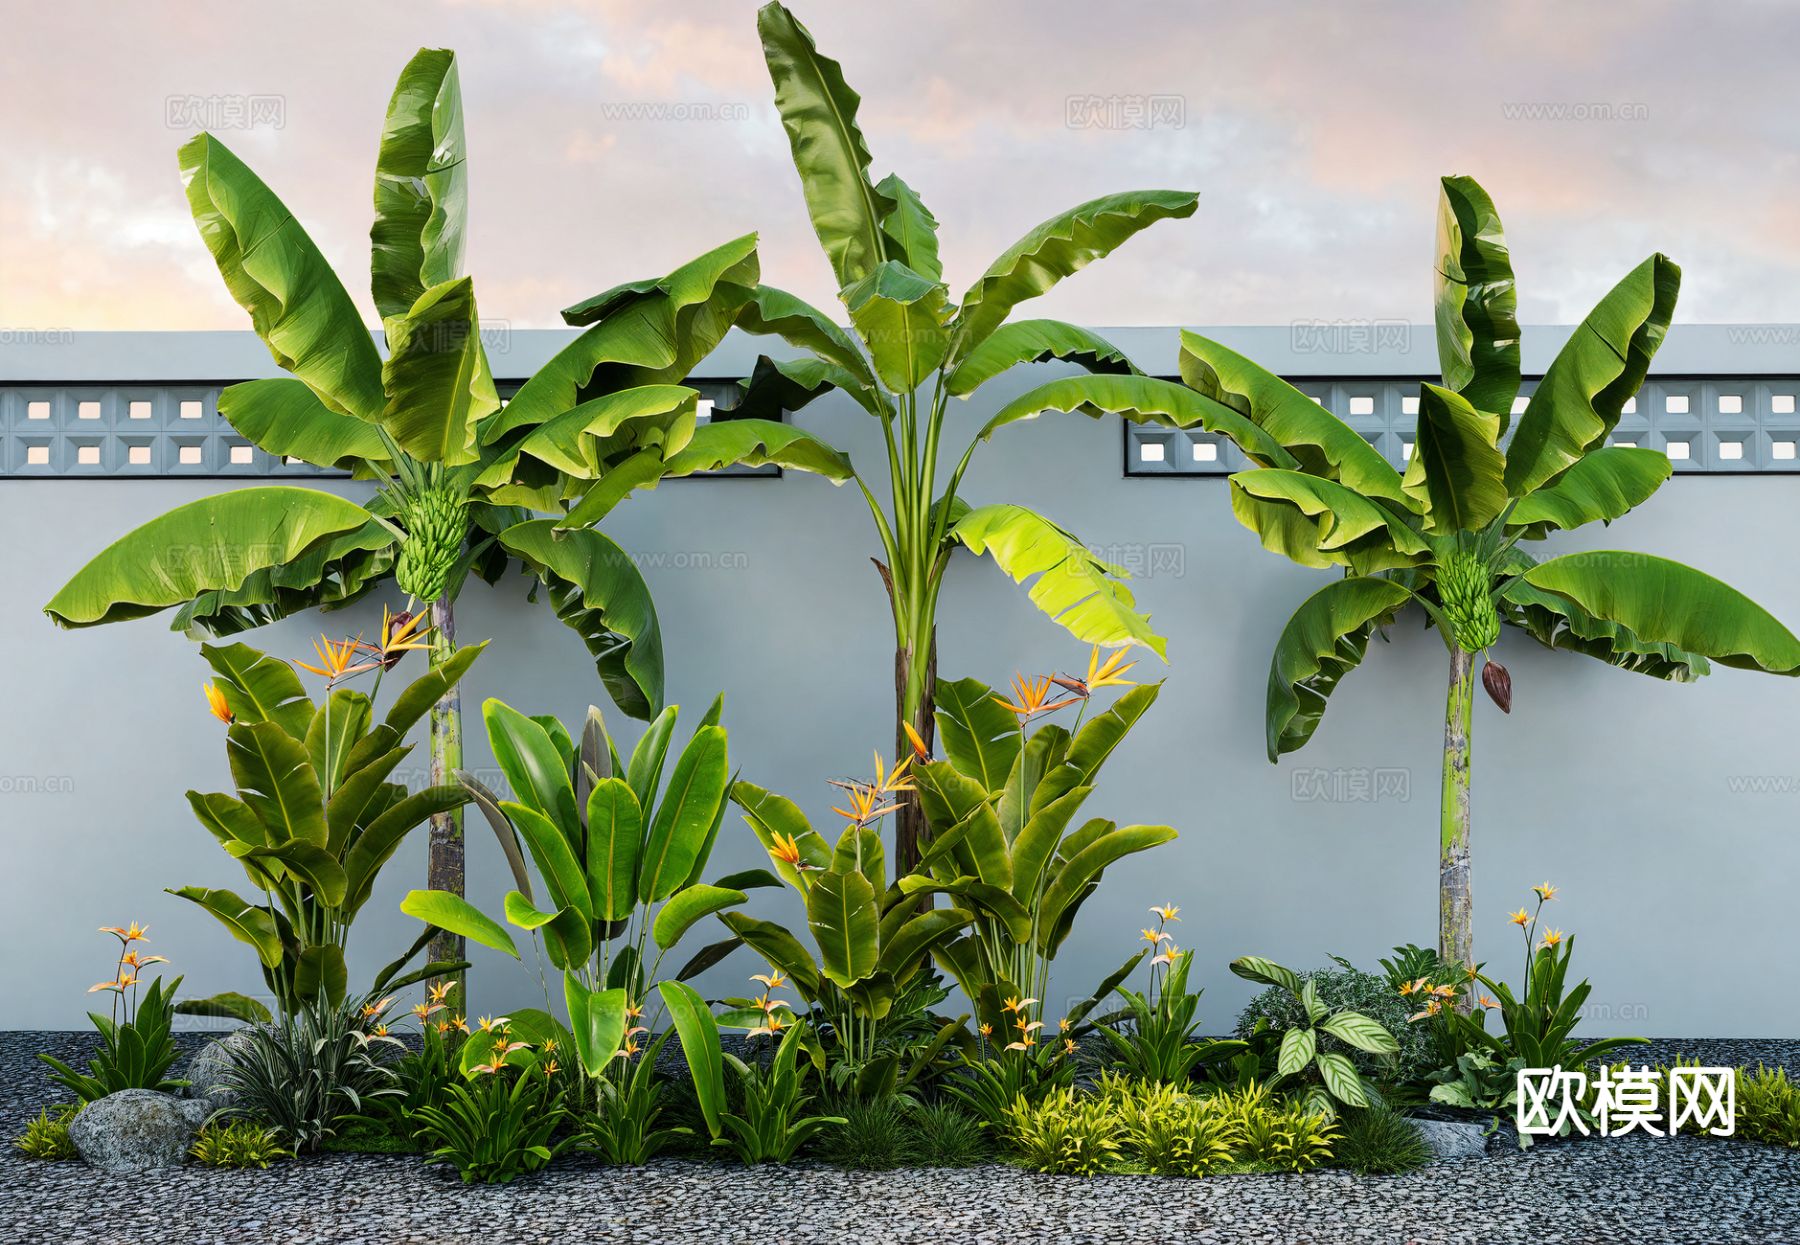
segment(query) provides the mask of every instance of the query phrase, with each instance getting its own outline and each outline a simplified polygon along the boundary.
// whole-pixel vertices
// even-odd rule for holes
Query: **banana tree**
[[[1076,536],[1044,516],[1013,503],[970,507],[957,492],[976,449],[1006,424],[1038,414],[1042,406],[988,421],[945,475],[939,459],[952,398],[970,398],[982,384],[1019,364],[1051,360],[1074,362],[1112,382],[1119,396],[1133,392],[1146,380],[1119,349],[1094,333],[1051,319],[1008,321],[1014,309],[1160,220],[1191,216],[1198,196],[1182,190],[1131,191],[1094,199],[1041,223],[1003,253],[956,303],[951,299],[940,260],[936,221],[914,189],[896,175],[872,181],[870,152],[856,121],[859,97],[846,83],[840,64],[820,53],[807,29],[780,3],[769,3],[757,13],[763,49],[811,220],[835,276],[851,332],[789,292],[759,286],[738,323],[748,331],[778,335],[800,351],[800,357],[758,364],[770,383],[784,379],[794,392],[790,406],[834,388],[843,391],[880,426],[886,450],[889,489],[886,503],[859,479],[883,551],[877,566],[888,594],[895,631],[896,754],[907,751],[904,726],[931,737],[936,615],[945,566],[956,546],[986,555],[1028,591],[1037,606],[1083,641],[1111,646],[1140,644],[1163,655],[1165,643],[1133,601],[1123,569],[1093,555]],[[900,808],[898,859],[903,868],[917,861],[923,824],[914,801]],[[1122,397],[1109,408],[1133,418],[1162,419],[1152,405],[1134,406]]]
[[[288,377],[232,385],[221,394],[219,411],[238,433],[267,453],[349,473],[379,486],[366,505],[315,489],[283,486],[243,488],[183,505],[139,527],[94,557],[45,608],[61,627],[86,627],[175,610],[174,627],[196,636],[227,636],[310,608],[338,609],[391,583],[432,618],[432,665],[442,668],[456,653],[454,603],[471,573],[493,584],[516,565],[539,580],[556,615],[581,635],[610,694],[625,713],[647,720],[663,707],[662,642],[650,593],[628,554],[593,526],[633,490],[654,488],[662,479],[730,465],[776,463],[842,480],[851,472],[841,454],[782,423],[746,417],[698,424],[698,393],[678,383],[722,338],[760,280],[754,234],[724,244],[661,278],[618,285],[573,311],[583,331],[502,405],[481,335],[472,283],[461,273],[468,177],[455,55],[427,48],[407,64],[391,97],[377,159],[370,279],[388,350],[382,358],[347,291],[282,201],[218,139],[204,132],[180,148],[181,169],[193,218],[227,285]],[[460,701],[451,686],[429,716],[433,783],[444,783],[461,763]],[[460,893],[463,873],[460,809],[433,817],[428,884]],[[438,960],[461,954],[449,940],[433,948]]]
[[[1607,444],[1626,403],[1642,384],[1674,312],[1681,272],[1667,257],[1653,253],[1606,294],[1556,355],[1516,424],[1510,418],[1521,375],[1513,273],[1497,210],[1483,188],[1465,176],[1441,182],[1435,273],[1435,309],[1442,384],[1421,384],[1417,428],[1405,472],[1397,471],[1361,436],[1309,397],[1220,344],[1193,333],[1182,334],[1181,374],[1203,403],[1242,415],[1282,448],[1239,442],[1256,465],[1229,480],[1233,512],[1270,549],[1308,567],[1344,572],[1301,604],[1276,641],[1266,705],[1267,750],[1271,761],[1308,743],[1338,682],[1362,661],[1372,634],[1410,605],[1419,605],[1447,647],[1449,669],[1441,785],[1439,861],[1440,951],[1446,959],[1472,966],[1470,851],[1471,732],[1476,670],[1500,710],[1511,711],[1511,676],[1489,655],[1507,626],[1550,649],[1580,653],[1617,667],[1676,682],[1706,675],[1711,663],[1792,676],[1800,672],[1800,639],[1744,594],[1686,565],[1638,552],[1577,552],[1541,561],[1525,548],[1556,533],[1618,518],[1649,498],[1672,473],[1667,458],[1657,450]]]

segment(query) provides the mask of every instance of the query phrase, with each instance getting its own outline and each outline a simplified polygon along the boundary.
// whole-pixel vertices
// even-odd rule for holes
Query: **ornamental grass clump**
[[[42,1109],[37,1116],[28,1121],[24,1131],[14,1139],[13,1145],[25,1158],[42,1161],[72,1161],[80,1158],[69,1131],[70,1125],[80,1110],[80,1104],[66,1103]]]
[[[273,1129],[249,1120],[236,1120],[231,1122],[209,1124],[202,1129],[190,1150],[190,1155],[196,1162],[209,1167],[235,1169],[253,1168],[265,1169],[278,1159],[292,1157],[292,1152],[281,1145],[279,1134]]]

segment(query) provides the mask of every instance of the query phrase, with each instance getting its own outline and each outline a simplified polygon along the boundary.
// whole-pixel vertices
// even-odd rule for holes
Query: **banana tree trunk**
[[[464,895],[465,871],[462,809],[433,814],[428,827],[428,888]],[[454,782],[453,773],[463,765],[460,693],[454,685],[434,704],[429,717],[430,781],[433,786]],[[453,601],[447,592],[431,605],[433,632],[430,662],[433,669],[447,662],[456,651]],[[440,931],[430,944],[428,955],[430,961],[453,961],[463,958],[464,945],[462,937]],[[457,998],[461,1007],[468,1002],[458,982]]]
[[[1471,807],[1470,802],[1471,735],[1475,656],[1457,647],[1452,651],[1446,708],[1441,796],[1439,953],[1446,961],[1466,966],[1473,965],[1470,848]]]
[[[934,745],[936,657],[935,631],[933,627],[927,640],[923,669],[916,669],[917,657],[913,648],[897,648],[895,659],[896,709],[895,759],[912,755],[913,746],[902,724],[910,723],[929,751]],[[928,829],[915,792],[901,793],[897,815],[896,850],[899,876],[911,870],[920,861],[928,836]]]

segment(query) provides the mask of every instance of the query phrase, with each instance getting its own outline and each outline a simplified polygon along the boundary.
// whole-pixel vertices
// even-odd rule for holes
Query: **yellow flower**
[[[1521,927],[1527,925],[1531,919],[1530,914],[1522,908],[1508,915],[1510,922]]]
[[[147,927],[134,921],[127,927],[100,927],[100,932],[110,933],[121,939],[123,943],[128,944],[140,941],[147,941]]]
[[[930,754],[929,749],[919,733],[910,722],[902,722],[902,728],[912,746],[916,759],[921,762],[928,760]]]
[[[103,991],[117,991],[121,989],[121,982],[117,981],[106,981],[97,983],[89,988],[87,993],[93,993]]]
[[[395,1001],[391,995],[373,1003],[365,1004],[362,1008],[362,1015],[364,1019],[370,1019],[380,1015]]]
[[[444,1003],[449,993],[456,984],[452,981],[441,981],[428,987],[428,1000],[433,1003]]]
[[[554,1059],[550,1059],[541,1065],[546,1078],[553,1076],[559,1069],[559,1065]]]
[[[1172,904],[1151,906],[1149,911],[1164,922],[1179,921],[1179,907]]]
[[[1080,696],[1070,696],[1053,703],[1048,702],[1053,680],[1047,676],[1028,680],[1020,673],[1013,678],[1013,689],[1017,703],[998,696],[993,697],[994,701],[1022,719],[1026,719],[1057,710],[1078,700]]]
[[[1059,1020],[1058,1026],[1059,1032],[1066,1033],[1073,1027],[1068,1017],[1065,1017]]]
[[[1028,1050],[1036,1046],[1036,1042],[1032,1035],[1027,1033],[1018,1040],[1008,1043],[1005,1049],[1010,1051],[1015,1050],[1023,1051]]]
[[[873,754],[875,774],[874,791],[884,794],[911,791],[915,789],[908,779],[908,770],[912,761],[911,757],[901,758],[893,768],[891,772],[887,771],[880,753],[876,750]]]
[[[1091,648],[1087,677],[1083,679],[1067,676],[1052,676],[1052,682],[1072,692],[1079,698],[1086,699],[1097,689],[1107,686],[1131,686],[1132,682],[1121,677],[1135,666],[1134,662],[1120,666],[1128,652],[1122,648],[1110,653],[1103,665],[1101,661],[1102,646],[1096,645]]]
[[[449,1022],[449,1026],[466,1035],[471,1033],[465,1017],[460,1015],[455,1017]]]
[[[898,809],[898,803],[881,803],[881,797],[886,793],[879,787],[850,782],[833,782],[849,793],[850,810],[834,806],[832,810],[858,826],[864,826]],[[912,790],[909,785],[900,790]]]
[[[378,1024],[372,1032],[375,1036],[382,1037],[387,1036],[388,1032],[388,1028],[386,1024]]]
[[[360,636],[335,643],[323,635],[313,645],[320,664],[316,666],[299,660],[293,662],[297,667],[322,676],[334,683],[375,668],[378,663],[353,664],[364,647]]]
[[[359,646],[375,657],[380,665],[390,670],[408,651],[429,649],[430,645],[426,638],[432,629],[426,623],[427,615],[423,612],[416,614],[405,611],[392,614],[384,603],[379,643]]]
[[[210,681],[202,684],[209,710],[213,716],[228,726],[234,724],[235,716],[229,707],[226,697],[216,681]]]
[[[1554,899],[1559,889],[1547,881],[1531,888],[1534,892],[1538,894],[1543,901],[1549,901]]]
[[[1141,934],[1142,940],[1154,946],[1167,939],[1171,939],[1171,935],[1158,930],[1142,929]]]
[[[801,863],[801,852],[794,837],[784,835],[779,832],[773,832],[774,844],[769,850],[772,857],[795,867],[799,867]]]
[[[497,1017],[482,1016],[477,1022],[477,1026],[481,1032],[493,1032],[497,1030],[504,1032],[505,1027],[508,1023],[508,1018],[503,1016]]]
[[[1563,931],[1552,929],[1548,929],[1543,936],[1543,945],[1547,947],[1555,947],[1564,941],[1565,935]]]
[[[505,1065],[503,1061],[496,1057],[487,1062],[475,1064],[471,1070],[473,1074],[498,1074]]]
[[[755,974],[751,976],[750,980],[760,983],[769,991],[780,989],[787,984],[787,979],[777,970],[769,974]]]
[[[1071,1055],[1075,1054],[1078,1048],[1076,1042],[1071,1038],[1064,1038],[1064,1054]]]
[[[1500,1006],[1498,1001],[1485,994],[1479,995],[1478,1004],[1485,1009],[1492,1009]]]
[[[991,1037],[993,1031],[991,1023],[983,1021],[978,1027],[980,1034],[983,1038]],[[104,988],[105,985],[111,983],[102,983],[102,986],[97,988]]]
[[[138,979],[135,973],[126,973],[121,975],[116,984],[121,989],[137,985]]]
[[[141,956],[137,951],[129,951],[121,959],[121,964],[137,969],[156,963],[168,963],[167,958],[158,955],[148,956]]]
[[[1151,962],[1151,966],[1166,965],[1171,965],[1177,953],[1177,949],[1171,941],[1166,949],[1153,956]]]

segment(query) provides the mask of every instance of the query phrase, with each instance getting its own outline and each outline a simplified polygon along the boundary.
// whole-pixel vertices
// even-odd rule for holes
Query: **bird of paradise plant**
[[[100,1034],[101,1044],[84,1073],[45,1052],[37,1057],[52,1069],[50,1078],[86,1103],[126,1089],[177,1090],[186,1082],[166,1078],[178,1054],[171,1031],[181,977],[166,982],[159,976],[145,988],[141,986],[142,975],[151,965],[169,963],[164,956],[144,954],[139,945],[148,940],[147,927],[133,921],[127,926],[101,927],[100,932],[112,935],[119,945],[113,977],[89,987],[88,994],[103,993],[110,995],[110,1015],[90,1012],[88,1016]]]
[[[969,505],[958,492],[977,449],[1006,425],[1052,409],[1099,415],[1100,406],[1057,406],[1047,402],[988,420],[946,473],[950,407],[1014,365],[1057,359],[1086,367],[1109,385],[1105,409],[1136,419],[1164,419],[1151,405],[1133,401],[1147,380],[1119,349],[1094,333],[1056,320],[1009,320],[1014,310],[1157,222],[1191,216],[1198,196],[1175,190],[1127,191],[1091,200],[1043,222],[1005,251],[956,303],[951,297],[940,258],[936,220],[915,190],[895,174],[873,182],[870,152],[856,118],[860,101],[838,62],[820,53],[807,29],[780,3],[766,4],[757,14],[762,46],[809,214],[834,276],[852,331],[782,289],[758,286],[739,324],[748,331],[778,335],[802,352],[799,357],[758,363],[759,373],[787,381],[790,408],[835,387],[878,422],[887,454],[887,501],[859,480],[882,550],[877,565],[889,598],[895,634],[896,752],[907,750],[906,728],[929,742],[933,726],[936,616],[945,569],[956,546],[990,556],[1003,572],[1029,587],[1030,600],[1079,639],[1109,646],[1144,645],[1161,655],[1166,647],[1124,583],[1125,570],[1093,555],[1077,537],[1041,514],[1016,504]],[[906,801],[898,818],[897,857],[904,868],[917,861],[923,828],[915,801]]]

